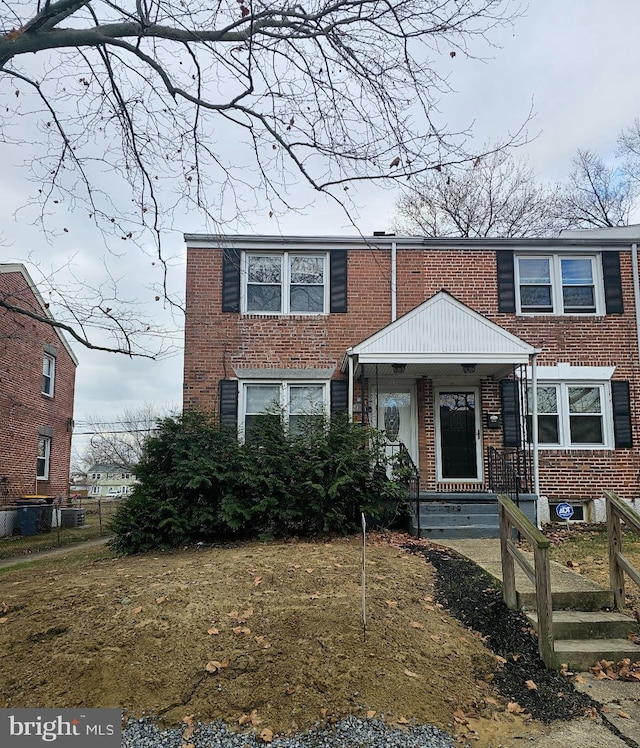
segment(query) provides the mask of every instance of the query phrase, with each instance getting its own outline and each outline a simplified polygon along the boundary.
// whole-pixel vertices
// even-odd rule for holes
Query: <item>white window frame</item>
[[[239,411],[238,430],[240,438],[244,439],[245,433],[247,397],[247,388],[253,386],[277,386],[279,391],[279,401],[273,405],[284,418],[285,426],[288,426],[289,416],[290,388],[295,387],[315,387],[322,388],[323,394],[323,412],[319,414],[328,418],[330,414],[330,398],[329,381],[321,380],[285,380],[262,379],[258,380],[243,380],[239,389],[239,398],[238,407]]]
[[[100,495],[101,493],[101,487],[96,485],[95,486],[91,486],[89,489],[89,495]]]
[[[52,438],[49,436],[40,434],[38,437],[38,450],[37,455],[36,476],[37,480],[49,480],[51,447]],[[40,449],[42,443],[44,446],[44,456],[40,457]],[[44,460],[44,470],[40,473],[40,465],[42,460]]]
[[[292,251],[277,252],[271,251],[254,251],[250,252],[243,252],[241,264],[241,310],[242,314],[261,315],[316,316],[328,313],[330,300],[329,279],[329,253],[320,251],[316,252]],[[279,311],[256,311],[247,309],[248,263],[248,257],[278,257],[281,261],[281,305]],[[319,311],[290,311],[290,290],[291,284],[290,259],[299,256],[323,259],[323,309]]]
[[[576,316],[580,317],[601,316],[605,314],[605,304],[602,266],[600,254],[548,253],[520,253],[516,252],[514,256],[514,276],[516,303],[516,314],[526,316]],[[582,312],[572,311],[564,312],[562,273],[561,262],[568,259],[577,260],[589,260],[591,264],[595,310]],[[520,259],[529,260],[548,260],[550,271],[551,299],[552,309],[548,311],[541,311],[522,309],[521,300]]]
[[[56,357],[53,355],[45,352],[43,356],[42,373],[41,394],[53,398],[54,394],[55,379]],[[47,373],[47,364],[49,364],[49,370]]]
[[[538,442],[539,450],[614,450],[613,415],[610,385],[608,381],[583,381],[570,379],[572,380],[538,380],[537,388],[552,387],[556,389],[559,443],[553,443]],[[575,443],[571,441],[571,415],[569,407],[569,389],[574,388],[596,388],[600,390],[600,399],[603,443]],[[540,411],[537,416],[545,416]]]

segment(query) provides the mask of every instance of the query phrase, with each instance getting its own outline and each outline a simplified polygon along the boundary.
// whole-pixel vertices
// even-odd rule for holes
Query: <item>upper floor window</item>
[[[243,277],[243,311],[247,313],[315,314],[326,312],[328,308],[327,259],[326,254],[306,254],[290,252],[281,253],[244,253],[245,262]]]
[[[604,298],[602,284],[602,272],[596,256],[553,255],[522,255],[516,257],[517,310],[524,314],[550,314],[561,315],[584,314],[604,314]]]
[[[54,390],[55,368],[55,364],[56,360],[55,356],[45,353],[43,357],[42,378],[42,386],[41,393],[53,397]]]
[[[49,478],[51,444],[51,437],[42,435],[39,435],[38,440],[37,465],[37,478],[43,480],[48,480]]]
[[[92,473],[91,478],[91,480],[100,480],[102,476],[101,473]]]

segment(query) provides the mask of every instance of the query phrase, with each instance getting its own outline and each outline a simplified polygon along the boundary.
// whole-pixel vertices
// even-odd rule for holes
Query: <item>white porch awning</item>
[[[506,367],[529,364],[532,355],[539,353],[537,349],[459,301],[445,291],[440,291],[420,305],[348,350],[343,363],[343,370],[348,369],[348,359],[352,358],[355,364],[377,364],[382,365],[405,364],[414,376],[420,371],[433,375],[446,374],[452,365],[459,371],[462,364],[474,364],[479,375],[495,374]]]

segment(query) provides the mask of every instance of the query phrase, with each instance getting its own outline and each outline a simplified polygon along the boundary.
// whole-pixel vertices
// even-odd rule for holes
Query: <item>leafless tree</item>
[[[416,175],[477,157],[466,150],[466,125],[452,127],[437,117],[437,100],[448,91],[448,67],[476,54],[490,42],[491,31],[512,21],[520,11],[515,0],[299,0],[191,0],[54,0],[5,0],[0,6],[0,143],[26,145],[25,171],[37,182],[36,198],[42,221],[51,220],[64,232],[63,216],[70,210],[81,211],[102,230],[108,229],[125,244],[153,239],[157,264],[165,271],[158,294],[170,299],[166,281],[167,261],[159,238],[181,211],[196,209],[217,227],[246,217],[253,203],[276,215],[297,206],[290,197],[304,185],[348,206],[348,187],[362,180],[387,181]],[[98,298],[78,313],[72,303],[63,314],[71,326],[85,323],[84,340],[96,323],[111,331],[110,347],[132,354],[144,329],[98,291]]]
[[[459,237],[520,237],[554,235],[562,227],[550,209],[557,199],[559,192],[557,188],[538,183],[534,173],[526,163],[505,152],[497,150],[462,167],[447,166],[426,173],[415,180],[396,204],[395,230],[401,232],[436,237],[454,236]]]
[[[122,414],[115,416],[112,421],[106,422],[103,417],[93,416],[76,425],[76,430],[89,440],[87,446],[81,451],[77,462],[83,466],[85,470],[96,464],[118,466],[134,472],[142,454],[146,442],[151,434],[157,429],[159,420],[172,414],[169,407],[161,408],[154,404],[146,403],[140,407],[124,410]]]
[[[607,164],[595,151],[578,149],[573,161],[573,169],[567,182],[563,187],[557,206],[557,218],[568,228],[602,228],[628,225],[638,194],[638,188],[625,169],[612,164]]]

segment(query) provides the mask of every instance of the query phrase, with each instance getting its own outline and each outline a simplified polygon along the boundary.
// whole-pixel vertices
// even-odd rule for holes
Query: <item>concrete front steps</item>
[[[554,647],[559,663],[566,663],[571,671],[587,671],[599,660],[619,661],[628,657],[632,662],[640,660],[640,647],[628,638],[629,633],[639,634],[640,628],[634,619],[612,609],[614,605],[613,593],[571,569],[555,562],[550,562],[553,617]],[[498,540],[452,539],[441,544],[471,559],[498,581],[502,583],[502,569],[500,557],[500,544]],[[535,594],[532,583],[516,564],[515,575],[518,605],[528,619],[533,629],[537,631],[537,616],[535,612]],[[533,563],[532,553],[524,553],[529,562]]]
[[[421,491],[419,503],[419,523],[414,503],[411,531],[414,535],[432,539],[436,542],[440,539],[483,538],[499,538],[498,504],[496,494],[489,492],[471,492],[459,493],[431,492]],[[532,521],[536,522],[536,495],[526,494],[520,498],[520,507]]]
[[[604,610],[595,611],[553,610],[554,647],[559,663],[566,663],[570,670],[579,671],[586,671],[598,661],[603,659],[617,662],[628,657],[632,662],[640,660],[640,647],[629,639],[629,633],[638,634],[638,625],[632,618],[616,611]],[[535,630],[537,630],[537,614],[528,611],[526,615]]]

